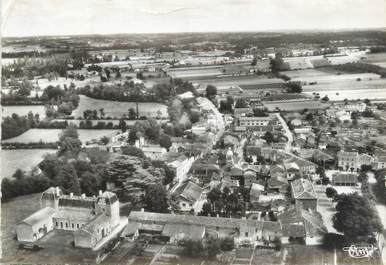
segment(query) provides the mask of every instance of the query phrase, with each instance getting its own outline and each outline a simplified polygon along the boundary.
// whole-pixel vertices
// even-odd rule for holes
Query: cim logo
[[[367,258],[372,257],[374,253],[378,248],[373,246],[374,245],[366,246],[361,246],[351,245],[351,246],[343,248],[343,251],[348,252],[349,256],[353,258]]]

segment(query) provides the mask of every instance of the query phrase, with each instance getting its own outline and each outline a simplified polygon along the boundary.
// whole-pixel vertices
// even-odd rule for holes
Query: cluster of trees
[[[284,85],[286,85],[286,91],[289,93],[301,93],[302,91],[302,86],[300,82],[296,81],[297,82],[293,81],[290,81]]]
[[[14,197],[37,192],[41,192],[51,186],[59,186],[66,193],[72,192],[76,194],[84,193],[88,195],[95,195],[98,191],[104,187],[104,181],[106,165],[109,156],[108,152],[97,149],[87,149],[82,152],[85,159],[79,159],[81,150],[81,145],[76,128],[71,125],[61,133],[59,141],[59,151],[55,154],[49,154],[45,156],[43,160],[38,166],[41,172],[36,169],[27,174],[24,173],[19,170],[15,173],[14,177],[10,179],[6,178],[2,179],[2,188],[3,200],[7,200]]]
[[[171,121],[174,127],[179,129],[183,131],[191,128],[192,124],[199,121],[201,114],[196,102],[194,99],[184,99],[174,98],[169,102],[168,107],[168,113]]]
[[[138,140],[140,137],[144,137],[148,139],[154,143],[160,144],[160,146],[166,148],[168,151],[172,144],[170,136],[163,132],[163,130],[157,120],[152,119],[148,119],[150,120],[137,121],[131,129],[130,129],[128,142],[133,145],[137,139]]]
[[[216,188],[211,190],[207,195],[208,201],[204,204],[200,215],[207,216],[216,216],[217,214],[221,216],[226,216],[226,217],[234,215],[239,215],[244,212],[245,208],[245,202],[248,201],[246,197],[247,196],[247,192],[240,190],[241,191],[236,190],[232,192],[227,187],[222,190]]]
[[[277,73],[280,71],[289,70],[289,65],[283,61],[283,56],[280,52],[275,54],[275,58],[270,60],[270,66],[271,70],[273,73]]]
[[[182,255],[188,257],[192,258],[207,257],[214,257],[222,251],[230,251],[234,249],[234,242],[233,238],[228,237],[224,238],[217,238],[209,237],[205,242],[193,240],[185,240],[180,242],[180,245],[183,246]]]
[[[59,85],[55,87],[50,85],[45,89],[41,98],[45,101],[49,103],[46,107],[46,114],[47,118],[58,118],[56,117],[71,115],[72,111],[78,107],[80,99],[75,88],[75,84],[71,83],[70,87],[65,86],[63,90]],[[52,106],[57,105],[57,110]]]
[[[335,200],[337,201],[336,212],[333,218],[333,227],[339,232],[343,233],[345,238],[350,242],[360,242],[369,240],[370,238],[374,238],[376,233],[381,233],[383,230],[383,226],[373,203],[368,199],[359,195],[357,192],[352,194],[343,194],[336,196]]]
[[[222,113],[233,113],[234,98],[233,97],[229,95],[226,99],[225,101],[220,101],[219,111]]]
[[[35,114],[35,115],[30,111],[27,116],[20,116],[14,113],[11,116],[5,117],[1,125],[1,135],[3,140],[15,137],[23,133],[29,129],[31,128],[35,128],[37,124],[39,124],[40,121],[39,114]]]

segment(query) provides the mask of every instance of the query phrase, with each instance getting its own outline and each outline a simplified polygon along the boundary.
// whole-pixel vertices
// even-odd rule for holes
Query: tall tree
[[[167,193],[166,189],[161,185],[150,185],[146,190],[144,197],[145,209],[152,212],[163,213],[167,213],[169,207]]]
[[[56,178],[57,185],[61,187],[64,193],[69,193],[80,194],[81,190],[79,180],[75,169],[73,165],[71,164],[65,164],[61,169],[58,174]]]
[[[383,227],[381,221],[373,204],[367,199],[361,196],[357,193],[352,194],[342,194],[337,197],[336,213],[333,217],[333,225],[336,230],[343,233],[347,239],[354,242],[358,240],[366,239],[375,235],[375,233],[379,233],[383,231]]]

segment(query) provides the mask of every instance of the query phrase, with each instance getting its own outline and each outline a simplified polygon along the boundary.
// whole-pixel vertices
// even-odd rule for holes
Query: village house
[[[97,197],[86,197],[83,193],[81,196],[69,195],[64,195],[58,187],[51,187],[42,193],[40,201],[41,205],[41,209],[28,217],[16,226],[17,241],[22,242],[34,242],[44,236],[51,231],[55,229],[68,231],[73,233],[75,247],[88,248],[96,249],[97,245],[101,245],[118,236],[119,232],[123,230],[127,222],[126,218],[121,218],[120,215],[119,201],[117,197],[114,193],[106,191],[102,193],[101,190]]]
[[[256,127],[267,126],[274,121],[273,117],[269,116],[267,117],[240,117],[239,120],[239,126],[241,126],[245,127],[249,129],[252,129]]]
[[[267,191],[270,193],[286,193],[288,189],[289,184],[287,179],[282,177],[278,177],[280,176],[276,177],[271,177],[267,182]]]
[[[373,157],[367,154],[360,154],[356,151],[344,151],[342,150],[337,153],[338,163],[338,167],[348,171],[348,170],[352,170],[352,171],[356,170],[360,170],[362,165],[372,165],[374,161]]]
[[[167,162],[167,165],[173,170],[175,174],[175,178],[174,181],[177,182],[181,182],[185,181],[187,177],[187,173],[188,173],[192,165],[195,160],[194,156],[189,157],[189,158],[184,155],[180,155],[174,160],[170,162]]]
[[[172,194],[176,201],[178,205],[178,210],[182,212],[193,212],[197,213],[201,211],[202,210],[197,208],[197,203],[200,198],[203,191],[203,188],[198,185],[192,181],[188,180],[183,183],[177,187],[177,188]]]
[[[309,211],[295,207],[284,212],[278,215],[278,219],[281,224],[282,228],[282,235],[281,239],[283,244],[294,243],[304,243],[307,245],[318,245],[322,244],[323,238],[327,231],[326,227],[324,226],[322,218],[318,212],[314,211]]]
[[[300,208],[307,210],[309,209],[313,210],[317,210],[317,195],[314,189],[312,182],[306,179],[301,178],[295,180],[291,182],[291,191],[292,197],[295,201],[295,205]]]

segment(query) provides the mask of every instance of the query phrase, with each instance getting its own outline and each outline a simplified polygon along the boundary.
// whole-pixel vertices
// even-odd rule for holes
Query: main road
[[[283,128],[285,132],[285,134],[288,140],[286,144],[285,151],[290,153],[292,148],[293,139],[293,135],[284,119],[281,117],[280,113],[275,113]]]

